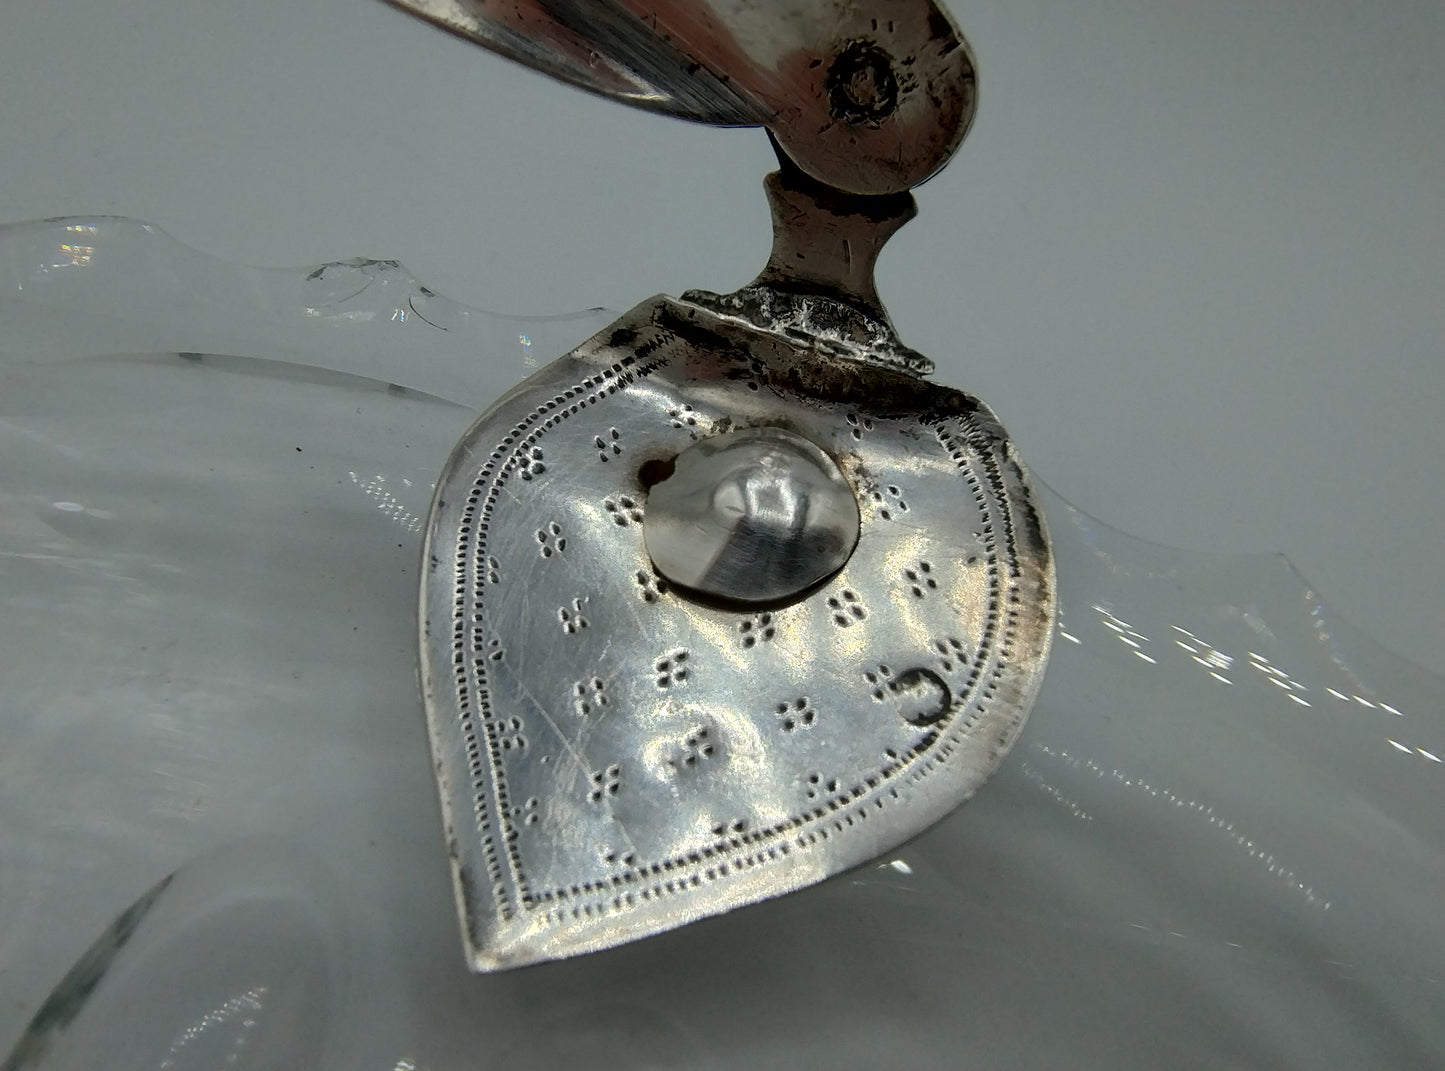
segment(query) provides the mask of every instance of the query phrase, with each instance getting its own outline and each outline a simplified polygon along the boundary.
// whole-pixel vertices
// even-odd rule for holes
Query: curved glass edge
[[[1166,549],[1116,532],[1042,488],[1058,562],[1061,614],[1043,693],[1011,756],[977,798],[915,841],[823,886],[605,954],[490,978],[467,976],[460,956],[415,679],[415,589],[420,530],[436,472],[475,409],[525,374],[550,329],[544,362],[602,326],[607,314],[529,322],[453,307],[386,262],[361,261],[301,270],[236,268],[186,249],[151,227],[123,220],[61,221],[0,229],[0,728],[0,1043],[10,1067],[355,1067],[544,1066],[626,1051],[637,1066],[856,1065],[927,1067],[966,1059],[1012,1066],[1178,1066],[1423,1067],[1445,1057],[1440,888],[1445,887],[1445,683],[1344,625],[1282,556],[1210,555]],[[401,314],[416,295],[448,330]]]
[[[601,308],[554,316],[513,316],[472,308],[433,293],[394,259],[352,258],[298,268],[254,268],[231,263],[186,246],[151,224],[125,217],[70,217],[0,226],[0,301],[6,305],[3,345],[13,356],[63,345],[73,355],[159,350],[250,355],[323,367],[386,381],[400,372],[410,387],[478,409],[557,354],[566,352],[614,318]]]

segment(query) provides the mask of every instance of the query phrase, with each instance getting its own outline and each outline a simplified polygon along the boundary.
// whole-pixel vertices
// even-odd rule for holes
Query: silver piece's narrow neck
[[[928,374],[933,364],[900,343],[874,286],[874,266],[883,243],[917,211],[908,191],[940,170],[957,150],[971,125],[977,102],[976,65],[961,31],[935,0],[772,0],[764,5],[752,0],[389,0],[395,5],[548,75],[634,106],[715,125],[764,125],[782,166],[767,182],[775,229],[772,255],[760,277],[729,296],[690,292],[685,299],[817,351],[917,374]]]
[[[875,287],[875,266],[883,245],[918,211],[912,194],[848,195],[817,182],[790,165],[780,149],[781,169],[764,179],[773,221],[773,245],[769,260],[756,280],[728,296],[690,290],[682,297],[718,315],[746,322],[810,350],[920,375],[933,371],[931,360],[901,343]]]
[[[875,262],[886,242],[918,212],[911,192],[870,196],[844,194],[814,181],[787,165],[764,180],[773,221],[773,247],[768,263],[754,283],[784,291],[816,294],[846,301],[876,319],[887,322],[887,314],[875,288]]]

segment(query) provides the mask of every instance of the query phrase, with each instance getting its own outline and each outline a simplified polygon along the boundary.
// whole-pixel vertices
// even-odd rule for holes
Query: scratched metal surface
[[[423,605],[425,694],[460,911],[473,964],[487,970],[595,950],[799,888],[869,860],[921,831],[970,796],[999,764],[1021,727],[1042,679],[1055,606],[1052,561],[1025,474],[992,414],[976,399],[891,371],[817,359],[799,380],[796,359],[774,338],[681,302],[655,298],[522,385],[473,425],[444,470],[428,530]],[[654,573],[642,538],[648,491],[638,469],[730,427],[782,426],[824,447],[855,486],[863,521],[857,548],[844,569],[799,600],[765,611],[708,607],[680,594]]]

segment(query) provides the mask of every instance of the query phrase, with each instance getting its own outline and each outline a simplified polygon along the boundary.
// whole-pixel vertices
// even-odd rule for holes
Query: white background
[[[957,0],[952,6],[981,63],[979,122],[953,165],[919,192],[921,216],[889,244],[879,286],[906,341],[938,361],[938,379],[981,395],[1002,417],[1038,475],[1079,506],[1136,535],[1201,550],[1286,552],[1336,609],[1392,648],[1437,670],[1445,661],[1445,478],[1440,417],[1445,375],[1445,4],[1420,0],[1210,0]],[[770,240],[759,180],[772,164],[762,132],[691,127],[580,94],[456,40],[374,0],[301,0],[277,5],[215,0],[0,0],[0,223],[67,214],[122,213],[156,223],[184,242],[226,259],[261,265],[297,265],[360,255],[399,258],[430,287],[466,303],[510,313],[550,313],[603,304],[619,311],[656,292],[741,286],[762,263]]]

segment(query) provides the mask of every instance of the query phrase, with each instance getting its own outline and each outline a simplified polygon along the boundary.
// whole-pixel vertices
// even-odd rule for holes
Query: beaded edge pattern
[[[639,904],[683,891],[802,852],[867,818],[871,809],[882,810],[947,762],[994,699],[1011,662],[1017,634],[1020,572],[1005,467],[1019,468],[1010,458],[997,456],[1008,444],[994,420],[979,421],[977,412],[935,422],[933,432],[968,484],[983,517],[982,547],[987,565],[988,605],[966,691],[954,697],[943,725],[933,727],[917,745],[856,785],[831,795],[820,806],[766,828],[725,837],[714,844],[665,860],[637,865],[606,879],[533,894],[527,888],[515,841],[489,814],[507,815],[508,799],[495,715],[491,710],[482,637],[474,636],[468,658],[468,626],[479,619],[486,574],[488,528],[503,485],[514,473],[526,478],[527,456],[541,437],[564,420],[668,364],[670,359],[646,360],[668,341],[662,336],[594,376],[583,379],[530,411],[495,448],[477,473],[466,501],[453,567],[456,584],[452,618],[454,684],[471,787],[472,811],[492,887],[491,898],[501,921],[516,920],[520,909],[533,921],[551,925],[623,913]],[[1027,712],[1022,710],[1002,728],[1001,743],[1009,741]],[[498,850],[498,833],[506,847],[506,861]],[[536,909],[552,905],[540,921]],[[994,666],[980,685],[985,664]],[[886,784],[907,771],[901,784]]]

